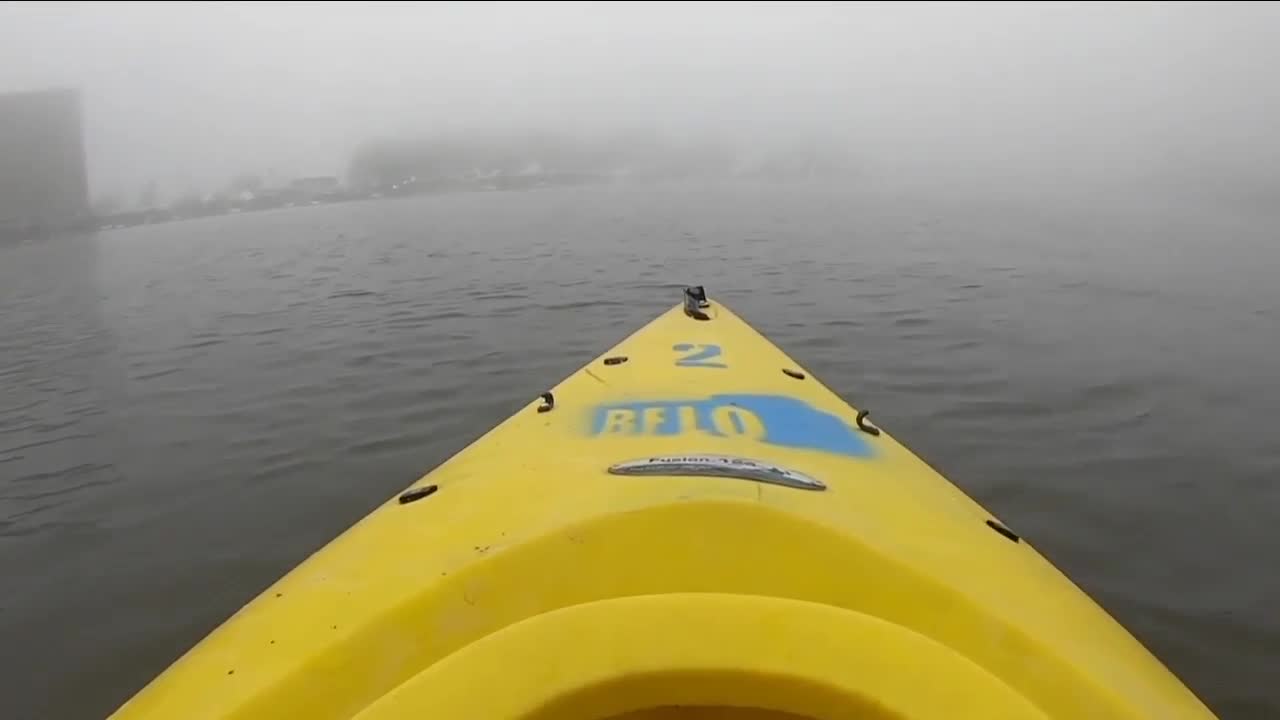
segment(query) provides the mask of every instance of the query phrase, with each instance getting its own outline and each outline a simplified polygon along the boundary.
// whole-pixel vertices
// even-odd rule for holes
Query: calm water
[[[7,718],[103,717],[256,592],[382,501],[577,367],[676,301],[681,283],[701,282],[848,399],[873,409],[880,423],[1026,536],[1130,628],[1224,718],[1280,717],[1275,669],[1280,658],[1280,450],[1275,421],[1280,412],[1280,219],[1254,210],[1115,196],[981,195],[936,191],[686,187],[644,190],[603,189],[427,197],[227,217],[0,248],[0,688]]]

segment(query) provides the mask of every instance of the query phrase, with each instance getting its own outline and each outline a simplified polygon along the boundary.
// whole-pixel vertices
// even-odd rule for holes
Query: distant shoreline
[[[309,199],[285,200],[269,197],[255,198],[250,200],[204,205],[192,212],[183,212],[172,207],[132,211],[95,216],[92,222],[83,230],[110,230],[187,221],[211,217],[254,213],[283,209],[292,209],[398,197],[484,192],[507,192],[606,184],[610,182],[609,178],[599,176],[567,175],[506,176],[478,179],[471,181],[450,179],[406,182],[388,187],[363,190],[342,189],[319,194]]]

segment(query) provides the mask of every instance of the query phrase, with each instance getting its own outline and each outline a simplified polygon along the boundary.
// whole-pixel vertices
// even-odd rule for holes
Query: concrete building
[[[80,95],[75,90],[55,89],[41,91],[0,94],[0,237],[39,235],[87,226],[90,215],[82,125]]]

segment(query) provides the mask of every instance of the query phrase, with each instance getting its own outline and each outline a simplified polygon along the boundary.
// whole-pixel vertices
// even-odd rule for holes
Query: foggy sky
[[[0,5],[0,92],[65,84],[83,89],[91,188],[134,195],[147,179],[173,190],[213,187],[243,169],[285,178],[303,174],[340,174],[353,147],[370,137],[466,130],[542,129],[568,133],[655,130],[672,136],[710,134],[751,144],[814,136],[843,144],[875,165],[989,175],[1054,164],[1087,172],[1137,172],[1145,167],[1228,168],[1277,178],[1280,114],[1280,7],[1218,4],[807,4],[328,4],[10,4]]]

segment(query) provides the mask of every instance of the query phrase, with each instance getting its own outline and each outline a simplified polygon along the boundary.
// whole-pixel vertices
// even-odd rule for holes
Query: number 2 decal
[[[713,362],[713,358],[720,358],[722,352],[719,345],[709,344],[680,343],[673,346],[674,351],[684,353],[690,353],[676,360],[675,365],[681,367],[727,368],[727,365],[722,362]]]

